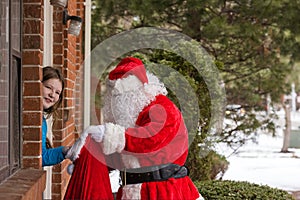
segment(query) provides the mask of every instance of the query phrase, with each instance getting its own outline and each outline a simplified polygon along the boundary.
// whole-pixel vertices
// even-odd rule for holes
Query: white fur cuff
[[[84,131],[80,136],[75,142],[72,146],[67,153],[65,157],[66,158],[70,159],[71,161],[75,161],[79,156],[79,154],[81,150],[85,143],[86,139],[88,135],[88,133]]]
[[[108,155],[113,153],[118,152],[120,153],[124,148],[125,146],[125,128],[119,125],[114,124],[110,123],[106,123],[105,126],[105,132],[103,140],[103,150],[104,154]]]

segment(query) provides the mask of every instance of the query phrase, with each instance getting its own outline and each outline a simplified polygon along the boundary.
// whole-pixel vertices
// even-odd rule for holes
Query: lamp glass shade
[[[82,22],[77,20],[71,19],[68,30],[69,35],[70,34],[74,34],[72,35],[78,36],[80,34],[81,26]]]
[[[66,7],[68,0],[50,0],[50,5],[54,6],[65,7]]]

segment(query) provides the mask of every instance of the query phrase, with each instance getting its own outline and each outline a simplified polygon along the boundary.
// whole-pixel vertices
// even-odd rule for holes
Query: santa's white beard
[[[143,87],[135,90],[125,92],[127,93],[112,94],[114,93],[113,89],[109,87],[105,97],[103,112],[104,122],[106,123],[111,122],[122,126],[126,128],[134,127],[137,118],[139,114],[145,106],[149,104],[152,98],[147,97],[146,93],[144,92]]]
[[[160,94],[167,95],[167,91],[163,83],[160,82],[156,76],[152,74],[147,72],[148,83],[143,85],[142,87],[137,87],[136,89],[120,92],[115,87],[116,81],[108,81],[106,85],[106,92],[104,102],[104,106],[102,110],[105,123],[111,122],[112,123],[118,124],[126,128],[130,127],[134,127],[137,118],[139,114],[143,109],[145,107],[150,104],[151,101],[155,99],[156,96]]]

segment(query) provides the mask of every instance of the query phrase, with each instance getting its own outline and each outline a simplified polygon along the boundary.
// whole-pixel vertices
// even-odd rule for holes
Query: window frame
[[[7,70],[6,75],[8,75],[7,83],[5,83],[9,85],[5,87],[9,90],[6,93],[8,100],[7,104],[8,118],[6,124],[1,124],[6,127],[7,132],[3,131],[4,139],[6,135],[8,137],[3,142],[7,142],[7,148],[3,148],[3,157],[5,157],[5,151],[7,154],[7,162],[1,163],[0,168],[0,183],[6,179],[11,175],[21,168],[21,143],[22,139],[21,135],[22,127],[21,115],[22,109],[22,94],[21,90],[22,86],[22,66],[21,57],[22,37],[21,33],[22,27],[22,1],[14,0],[8,0],[5,2],[1,2],[2,8],[5,12],[4,19],[3,18],[0,20],[5,20],[5,26],[1,32],[9,41],[4,44],[8,46],[1,50],[8,54],[8,60],[5,61]],[[3,58],[1,56],[1,63],[5,59],[7,59],[7,57]],[[19,12],[14,12],[17,10]]]

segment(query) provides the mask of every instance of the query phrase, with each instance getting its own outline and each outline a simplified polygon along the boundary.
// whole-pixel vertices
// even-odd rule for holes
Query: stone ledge
[[[46,178],[46,171],[35,169],[21,169],[18,171],[2,183],[0,185],[0,199],[3,200],[9,199],[10,200],[21,200],[38,199],[42,199],[43,192],[45,188]]]

